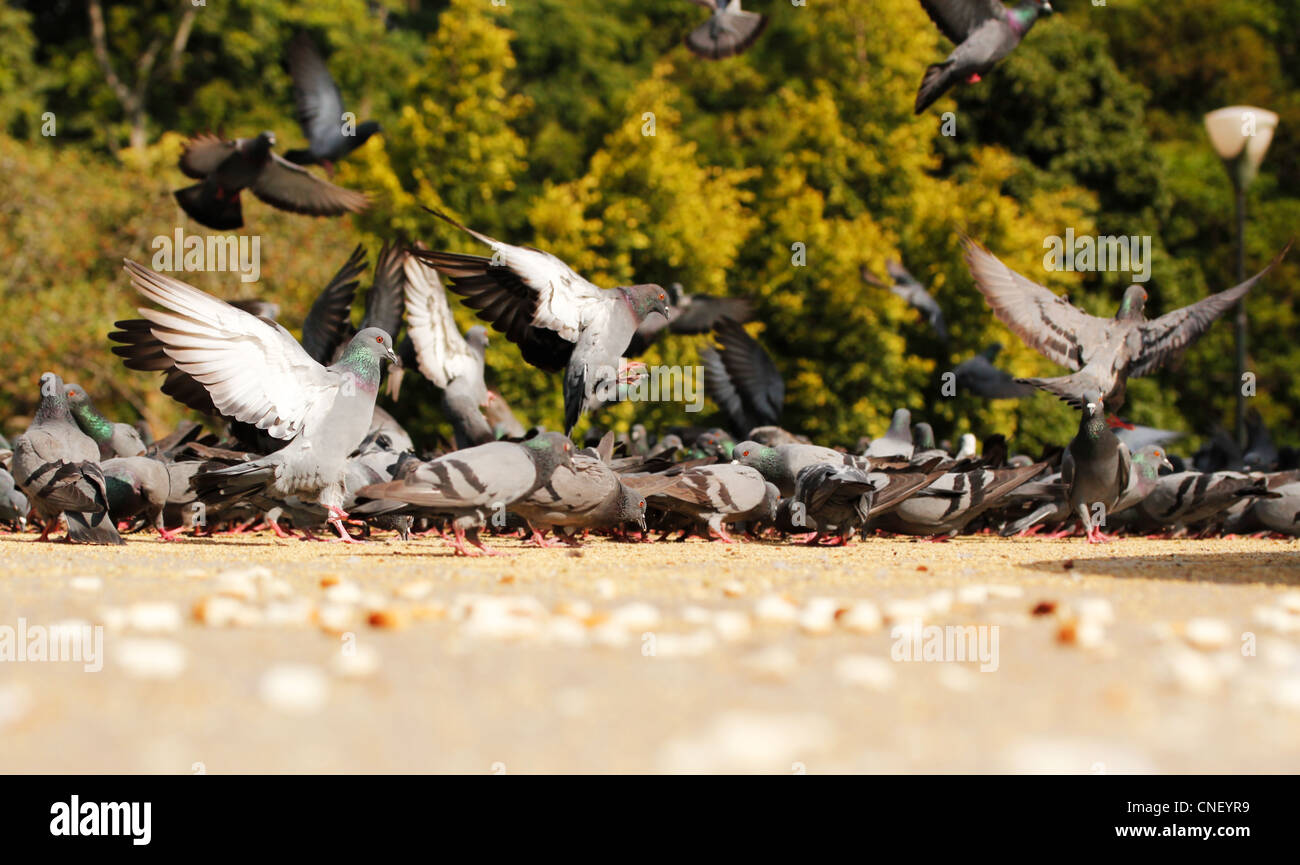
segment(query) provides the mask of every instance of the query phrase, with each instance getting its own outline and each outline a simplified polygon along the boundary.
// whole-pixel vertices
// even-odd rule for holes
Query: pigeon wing
[[[965,41],[969,35],[990,19],[1004,20],[1006,16],[1006,9],[999,0],[921,0],[921,4],[933,22],[948,39],[956,45]]]
[[[322,365],[330,364],[340,345],[352,336],[351,310],[360,275],[366,270],[365,250],[359,244],[349,258],[314,301],[302,325],[302,346],[309,356]]]
[[[187,144],[179,160],[179,168],[187,176],[194,179],[204,179],[218,168],[222,162],[236,151],[236,142],[228,141],[207,133],[203,133],[192,138]]]
[[[288,59],[294,90],[296,117],[314,152],[327,154],[342,135],[341,127],[344,108],[338,88],[310,37],[304,33],[299,33],[288,48]]]
[[[296,165],[274,153],[252,187],[253,193],[260,199],[282,210],[314,216],[335,216],[364,209],[369,203],[367,196],[361,192],[337,186],[313,175],[306,169]]]
[[[441,281],[436,270],[426,265],[411,255],[404,262],[405,282],[405,301],[409,335],[415,347],[421,373],[438,387],[444,389],[457,377],[476,374],[477,360],[456,324]]]

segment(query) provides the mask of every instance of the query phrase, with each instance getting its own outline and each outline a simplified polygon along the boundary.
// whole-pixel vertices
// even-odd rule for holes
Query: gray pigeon
[[[974,395],[988,399],[1016,399],[1032,395],[1036,389],[1030,385],[1018,382],[1008,373],[994,365],[993,361],[1003,348],[1002,344],[994,342],[981,352],[959,363],[954,370],[956,385]]]
[[[623,353],[640,324],[653,313],[668,317],[667,294],[657,284],[601,289],[582,277],[554,255],[536,249],[512,246],[466,228],[444,214],[429,211],[492,248],[492,258],[470,255],[414,249],[412,254],[452,279],[452,286],[481,317],[519,346],[526,362],[547,371],[564,369],[565,431],[567,435],[587,409],[616,398]]]
[[[339,90],[310,36],[300,32],[290,43],[287,54],[290,72],[294,86],[296,117],[309,143],[309,148],[289,151],[284,155],[288,161],[299,165],[322,164],[328,168],[360,146],[381,128],[377,122],[369,121],[345,127],[345,111]]]
[[[910,460],[914,449],[911,426],[911,414],[907,408],[899,408],[893,414],[889,428],[884,435],[870,441],[864,455],[872,459],[893,459]]]
[[[1274,473],[1265,477],[1270,495],[1254,499],[1236,526],[1231,525],[1227,527],[1236,530],[1265,530],[1293,536],[1300,535],[1300,473],[1289,471]]]
[[[1008,8],[999,0],[921,0],[921,4],[931,19],[956,47],[946,60],[928,67],[916,98],[915,113],[920,114],[950,88],[960,82],[975,83],[1015,49],[1039,17],[1052,15],[1053,9],[1048,0],[1022,0],[1015,8]]]
[[[998,318],[1027,344],[1052,361],[1078,371],[1073,374],[1054,378],[1036,378],[1020,380],[1053,393],[1075,407],[1082,407],[1085,393],[1099,391],[1107,407],[1114,412],[1124,403],[1126,377],[1151,374],[1206,331],[1215,320],[1239,300],[1283,259],[1291,243],[1263,270],[1244,283],[1148,321],[1143,312],[1148,293],[1137,283],[1127,288],[1121,305],[1113,320],[1095,317],[1013,271],[975,241],[964,237],[967,263],[977,286]]]
[[[170,496],[171,482],[167,466],[161,461],[145,456],[111,458],[100,465],[105,479],[110,512],[115,523],[129,523],[141,517],[146,525],[153,526],[164,541],[173,541],[181,530],[169,531],[164,524],[164,512]]]
[[[653,317],[642,321],[623,356],[634,359],[644,353],[665,331],[681,334],[705,334],[724,318],[744,324],[753,318],[753,309],[748,299],[687,294],[680,283],[674,282],[666,289],[670,303],[668,317]]]
[[[713,328],[718,344],[700,349],[700,357],[704,370],[704,390],[724,411],[737,436],[748,437],[754,428],[778,426],[784,403],[785,385],[782,376],[769,355],[737,322],[724,318]]]
[[[691,0],[696,4],[711,10],[711,17],[688,34],[684,41],[690,51],[700,57],[716,60],[740,54],[753,44],[766,27],[767,19],[763,14],[742,11],[741,0]]]
[[[960,533],[973,520],[1001,502],[1013,490],[1041,474],[1045,467],[1042,463],[1027,466],[999,468],[978,465],[967,469],[947,472],[902,501],[890,511],[872,519],[870,526],[899,534],[949,537]]]
[[[806,542],[810,545],[825,544],[843,544],[852,533],[864,528],[872,517],[887,513],[940,477],[944,472],[934,470],[942,458],[931,458],[915,469],[865,470],[860,467],[822,463],[807,466],[799,472],[794,495],[783,501],[777,520],[778,527],[790,531],[816,531],[815,535]],[[789,514],[789,523],[783,523],[781,514]]]
[[[757,469],[766,480],[774,484],[783,497],[794,496],[799,473],[808,466],[821,463],[862,468],[870,468],[868,460],[828,448],[810,444],[789,444],[772,447],[751,440],[736,443],[732,450],[732,457],[737,463]]]
[[[652,506],[705,524],[715,540],[727,543],[734,542],[726,529],[726,523],[774,520],[780,496],[779,492],[758,470],[744,465],[725,464],[696,466],[684,469],[676,469],[662,475],[628,478],[627,483],[645,493]]]
[[[1016,534],[1032,534],[1037,526],[1060,524],[1070,520],[1074,513],[1068,500],[1068,488],[1061,479],[1061,474],[1057,473],[1042,480],[1027,484],[1015,491],[1013,497],[1032,497],[1039,504],[1030,513],[1006,525],[1000,533],[1005,536]],[[1132,452],[1128,479],[1114,508],[1108,513],[1108,517],[1128,512],[1143,501],[1155,488],[1160,479],[1160,470],[1173,468],[1162,446],[1158,444],[1147,444]],[[1031,486],[1038,489],[1029,490]]]
[[[110,517],[104,477],[98,464],[98,446],[76,426],[69,409],[62,380],[52,372],[41,375],[41,401],[32,424],[13,444],[12,474],[43,523],[42,540],[46,540],[57,525],[61,513],[67,520],[67,540],[82,543],[119,545],[123,543]]]
[[[516,440],[526,438],[527,430],[514,414],[506,400],[497,392],[489,390],[484,408],[484,413],[492,429],[494,437],[498,439],[506,438]]]
[[[233,230],[243,226],[241,191],[249,188],[259,199],[281,210],[316,216],[335,216],[363,210],[369,203],[365,194],[331,184],[272,152],[276,137],[270,132],[263,132],[253,139],[224,140],[209,134],[202,134],[190,140],[180,158],[179,167],[185,175],[201,182],[175,191],[174,196],[186,213],[202,225],[219,230]]]
[[[475,325],[464,337],[457,326],[437,271],[411,256],[407,256],[404,265],[406,276],[405,303],[409,337],[414,345],[421,373],[442,391],[443,412],[452,424],[457,448],[464,448],[493,441],[497,438],[482,411],[488,400],[488,392],[484,379],[485,353],[488,342],[487,329]]]
[[[479,555],[465,547],[465,538],[485,554],[496,555],[479,540],[479,530],[491,519],[504,518],[507,508],[530,495],[548,483],[559,466],[573,468],[571,441],[558,433],[546,432],[520,443],[498,441],[460,450],[417,465],[400,479],[363,488],[357,493],[360,498],[405,503],[422,512],[451,516],[455,539],[453,545],[458,555]]]
[[[369,431],[384,360],[396,361],[390,335],[376,328],[364,329],[353,338],[337,363],[326,368],[312,359],[286,329],[239,310],[176,279],[127,261],[125,267],[140,294],[166,309],[141,308],[140,313],[152,326],[152,332],[176,367],[204,386],[217,410],[288,444],[270,455],[238,465],[196,474],[193,484],[202,502],[228,502],[254,492],[268,492],[280,498],[295,496],[314,498],[331,513],[329,521],[343,540],[352,541],[342,523],[346,461]]]
[[[1162,476],[1149,496],[1138,505],[1141,516],[1156,527],[1167,530],[1179,530],[1199,525],[1222,515],[1236,504],[1254,498],[1271,496],[1265,476],[1229,471],[1207,473],[1195,471],[1185,471]]]
[[[17,487],[12,474],[4,468],[0,466],[0,522],[23,525],[25,521],[30,508],[27,498]]]
[[[1103,397],[1098,391],[1087,394],[1077,433],[1068,446],[1062,462],[1061,480],[1067,487],[1067,499],[1071,510],[1081,521],[1089,543],[1103,542],[1109,539],[1101,530],[1111,512],[1115,510],[1126,487],[1132,471],[1130,450],[1115,435],[1105,420]]]
[[[129,424],[111,422],[98,412],[87,396],[85,389],[75,384],[66,384],[65,391],[70,410],[79,428],[97,443],[102,461],[116,457],[131,457],[144,455],[146,447],[138,431]]]
[[[940,340],[947,343],[949,336],[942,309],[921,283],[899,262],[891,259],[886,262],[887,271],[891,279],[888,289],[924,315]],[[860,270],[863,280],[873,285],[883,286],[883,282],[864,267]]]
[[[572,466],[558,466],[547,483],[511,505],[509,509],[525,519],[533,533],[533,541],[540,546],[548,545],[541,535],[547,530],[562,530],[570,539],[580,530],[617,527],[626,523],[634,523],[644,532],[646,528],[646,499],[624,483],[616,473],[602,458],[579,452],[572,457]]]

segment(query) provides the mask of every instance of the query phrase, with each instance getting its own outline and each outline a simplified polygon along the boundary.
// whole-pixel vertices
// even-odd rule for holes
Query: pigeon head
[[[1003,350],[1004,346],[999,342],[994,342],[987,346],[982,353],[985,358],[991,362],[996,358],[999,353]]]
[[[253,138],[240,141],[237,146],[240,152],[247,157],[266,158],[276,143],[276,137],[272,131],[264,131]]]
[[[733,445],[732,452],[733,461],[755,468],[766,477],[770,471],[776,471],[778,454],[775,449],[760,444],[752,440],[747,440]]]
[[[382,132],[382,128],[378,122],[374,121],[365,121],[356,127],[355,133],[356,145],[358,147],[375,134]]]
[[[1084,401],[1084,414],[1085,418],[1097,418],[1102,416],[1104,412],[1104,403],[1102,395],[1096,391],[1092,391],[1085,394]]]
[[[1144,288],[1137,284],[1132,284],[1126,289],[1117,318],[1123,320],[1131,319],[1140,321],[1145,319],[1145,303],[1148,298],[1148,294]]]
[[[1139,464],[1145,477],[1156,477],[1163,469],[1172,472],[1174,468],[1162,446],[1158,445],[1146,445],[1135,453],[1132,458],[1134,462]]]
[[[642,284],[621,288],[624,296],[631,307],[638,321],[643,321],[653,313],[660,313],[666,320],[669,314],[668,295],[662,287],[654,284]]]
[[[646,499],[637,492],[628,487],[620,481],[618,484],[617,517],[620,522],[628,522],[636,524],[642,531],[646,531],[647,527],[646,518],[647,504]]]
[[[916,424],[913,428],[913,442],[918,449],[925,450],[932,449],[936,447],[934,434],[931,425],[924,422]]]
[[[539,485],[547,483],[555,469],[559,467],[573,468],[572,456],[573,446],[569,438],[558,432],[541,432],[523,442],[523,446],[527,449],[538,471]]]
[[[394,350],[392,337],[383,329],[375,327],[368,327],[357,333],[349,344],[348,353],[352,352],[354,348],[360,353],[364,353],[378,361],[386,360],[400,367],[401,362]]]
[[[70,409],[80,428],[98,442],[105,441],[113,435],[113,425],[96,410],[87,395],[85,389],[76,384],[65,384],[64,389],[64,394]]]
[[[475,325],[468,330],[465,335],[466,341],[472,349],[481,350],[485,349],[489,344],[489,334],[487,328],[482,325]]]
[[[64,384],[60,376],[52,372],[44,372],[40,378],[40,386],[41,400],[36,417],[44,419],[69,416]]]

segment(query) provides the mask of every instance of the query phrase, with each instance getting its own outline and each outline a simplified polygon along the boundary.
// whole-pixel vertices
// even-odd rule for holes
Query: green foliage
[[[1152,312],[1169,310],[1231,285],[1235,258],[1232,189],[1200,125],[1202,113],[1225,104],[1253,103],[1279,112],[1281,127],[1250,200],[1249,269],[1261,268],[1300,226],[1300,7],[1291,0],[1112,0],[1105,8],[1077,1],[1037,25],[1021,47],[978,85],[960,85],[919,118],[911,108],[924,69],[951,50],[915,0],[754,5],[771,18],[766,34],[742,58],[706,63],[688,54],[680,39],[705,13],[691,3],[632,0],[530,0],[497,7],[482,0],[210,1],[195,14],[186,49],[172,63],[165,50],[146,88],[148,149],[125,151],[131,121],[94,57],[83,3],[0,2],[0,161],[7,183],[0,201],[0,336],[16,369],[0,383],[0,418],[20,430],[45,367],[76,377],[114,413],[166,425],[181,415],[147,375],[123,371],[103,334],[135,304],[118,266],[123,255],[148,261],[152,239],[187,223],[168,195],[183,179],[173,165],[184,136],[208,129],[239,136],[274,128],[284,149],[300,145],[282,46],[301,28],[317,36],[350,110],[385,129],[339,167],[335,181],[371,191],[376,206],[352,219],[315,221],[246,202],[247,231],[263,237],[263,281],[251,288],[229,274],[188,274],[189,281],[228,298],[257,293],[276,299],[292,327],[357,241],[372,251],[397,233],[448,249],[483,250],[420,209],[433,206],[501,239],[548,248],[599,284],[682,281],[688,291],[750,296],[760,315],[751,329],[771,352],[788,383],[786,426],[845,446],[883,431],[894,407],[905,405],[934,424],[940,437],[1003,432],[1025,450],[1069,438],[1077,416],[1048,396],[990,404],[940,393],[941,374],[995,339],[1007,346],[998,363],[1019,375],[1060,373],[995,322],[966,272],[958,238],[968,233],[1021,272],[1099,314],[1112,314],[1128,274],[1053,274],[1043,268],[1044,238],[1065,233],[1151,235],[1153,244]],[[1166,372],[1131,383],[1126,416],[1199,433],[1232,419],[1231,326],[1222,322]],[[1277,429],[1300,420],[1300,397],[1290,382],[1300,356],[1294,337],[1299,261],[1292,259],[1251,296],[1251,366],[1260,379],[1255,405]],[[151,43],[170,45],[181,13],[172,1],[104,2],[110,56],[125,81]],[[523,365],[516,348],[497,335],[489,349],[490,381],[528,422],[560,425],[559,379]],[[942,304],[953,336],[946,347],[901,299],[860,279],[862,265],[881,275],[890,257],[900,257]],[[448,434],[431,387],[410,375],[397,411],[423,440]],[[717,421],[663,402],[612,407],[597,423],[697,424]],[[700,338],[672,337],[644,358],[651,364],[695,364]],[[38,118],[47,109],[58,116],[58,137],[42,138]],[[956,136],[940,134],[947,111],[955,112]],[[474,316],[457,304],[463,326]]]

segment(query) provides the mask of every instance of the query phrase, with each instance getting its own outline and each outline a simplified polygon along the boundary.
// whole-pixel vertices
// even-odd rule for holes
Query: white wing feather
[[[342,378],[314,361],[288,331],[230,305],[180,281],[127,260],[125,264],[135,286],[143,296],[169,311],[142,307],[141,314],[155,326],[150,328],[176,366],[204,385],[219,412],[255,426],[285,441],[300,434],[310,412],[319,410],[336,396]]]
[[[473,376],[477,370],[477,362],[455,321],[447,299],[445,290],[437,271],[408,254],[404,256],[404,269],[406,274],[405,303],[408,332],[416,351],[421,373],[438,387],[445,389],[452,380],[462,376]]]

